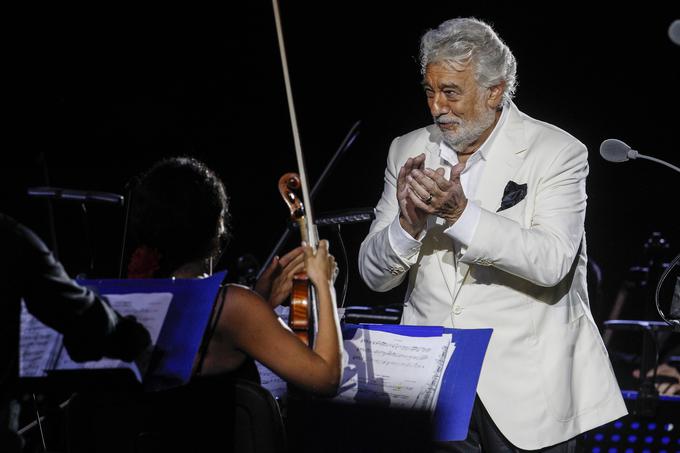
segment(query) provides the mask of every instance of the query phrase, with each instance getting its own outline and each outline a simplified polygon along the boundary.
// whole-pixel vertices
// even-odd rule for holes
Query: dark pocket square
[[[506,186],[504,190],[503,196],[500,208],[496,211],[498,212],[502,211],[511,207],[515,205],[521,201],[526,196],[527,190],[527,184],[518,184],[512,181],[509,181]]]

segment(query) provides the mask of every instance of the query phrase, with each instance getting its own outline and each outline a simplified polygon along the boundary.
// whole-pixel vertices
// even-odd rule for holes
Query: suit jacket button
[[[393,275],[396,276],[400,274],[404,270],[403,267],[399,266],[391,266],[388,268],[388,272]]]
[[[463,308],[457,305],[455,306],[454,307],[453,312],[455,315],[459,315],[463,312]]]

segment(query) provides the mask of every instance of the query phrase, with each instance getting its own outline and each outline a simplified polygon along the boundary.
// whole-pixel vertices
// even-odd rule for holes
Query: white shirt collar
[[[505,106],[502,110],[501,115],[492,132],[474,154],[473,153],[467,161],[470,165],[482,158],[486,160],[488,156],[488,151],[495,138],[507,120],[510,110],[509,106]],[[459,161],[456,152],[442,140],[440,143],[440,157],[453,165],[457,164]]]

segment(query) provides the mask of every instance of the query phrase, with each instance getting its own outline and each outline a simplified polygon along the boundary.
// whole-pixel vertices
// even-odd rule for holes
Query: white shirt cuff
[[[466,207],[458,220],[443,232],[459,244],[460,247],[466,249],[470,244],[473,238],[481,216],[481,209],[475,202],[468,200]]]
[[[426,231],[423,231],[419,234],[417,239],[415,239],[403,229],[397,216],[390,225],[388,231],[388,239],[391,246],[397,255],[404,260],[410,260],[419,253],[422,244],[420,240],[424,237]]]

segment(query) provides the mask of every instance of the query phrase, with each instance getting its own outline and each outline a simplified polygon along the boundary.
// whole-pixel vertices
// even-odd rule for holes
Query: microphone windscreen
[[[625,143],[617,139],[607,139],[602,142],[600,148],[600,153],[603,158],[608,161],[613,162],[623,162],[629,160],[628,151],[632,148]]]
[[[680,19],[675,19],[671,24],[668,31],[669,37],[673,43],[679,46],[680,46]]]

